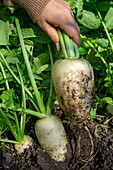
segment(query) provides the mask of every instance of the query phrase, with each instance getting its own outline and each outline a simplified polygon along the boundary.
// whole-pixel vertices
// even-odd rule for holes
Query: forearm
[[[11,6],[13,6],[14,3],[16,3],[23,7],[27,12],[33,21],[35,22],[40,15],[47,4],[50,0],[3,0],[4,5]]]

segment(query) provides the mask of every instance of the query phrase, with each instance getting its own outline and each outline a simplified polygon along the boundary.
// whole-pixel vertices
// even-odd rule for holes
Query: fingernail
[[[57,51],[60,51],[60,43],[58,41],[56,44]]]

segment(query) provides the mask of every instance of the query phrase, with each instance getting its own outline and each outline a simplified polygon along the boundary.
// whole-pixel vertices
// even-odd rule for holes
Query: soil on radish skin
[[[82,169],[87,170],[109,170],[113,169],[113,118],[108,121],[105,121],[109,119],[107,116],[106,118],[96,119],[94,120],[88,119],[86,125],[91,133],[89,135],[88,132],[84,127],[80,129],[78,127],[74,126],[70,126],[69,122],[66,121],[63,123],[66,131],[69,143],[68,149],[68,153],[67,153],[65,162],[57,162],[51,159],[51,158],[39,145],[34,133],[33,129],[31,129],[33,123],[29,123],[30,127],[28,125],[26,128],[26,133],[30,132],[29,133],[29,134],[34,140],[34,145],[30,149],[26,149],[24,153],[17,155],[13,145],[11,144],[5,144],[1,143],[0,148],[0,169],[3,170],[8,170],[6,169],[15,170],[68,170],[78,170]],[[57,105],[55,113],[53,114],[57,114],[63,120],[64,120],[64,116],[62,112],[58,106]],[[91,142],[91,136],[93,140],[93,145]],[[33,121],[35,121],[34,116],[32,120]]]

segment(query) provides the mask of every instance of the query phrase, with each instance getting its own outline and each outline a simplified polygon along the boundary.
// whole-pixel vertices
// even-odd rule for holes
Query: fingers
[[[77,44],[77,45],[79,48],[81,44],[80,31],[80,30],[77,24],[74,20],[73,18],[70,22],[70,20],[69,17],[68,19],[64,19],[62,20],[61,18],[62,21],[58,23],[59,27],[63,29],[69,36],[73,38],[73,39]]]
[[[53,42],[59,46],[59,39],[57,31],[55,28],[55,27],[59,27],[63,29],[69,36],[73,38],[73,39],[77,44],[79,48],[81,44],[80,31],[80,30],[76,22],[75,22],[73,13],[70,7],[69,3],[63,0],[51,0],[45,8],[40,16],[37,21],[38,25],[48,34],[53,41]]]
[[[58,33],[57,32],[55,28],[50,25],[46,23],[45,22],[43,28],[46,33],[48,34],[55,44],[59,41]]]
[[[69,3],[62,0],[60,0],[60,2],[62,5],[63,6],[59,6],[59,11],[57,12],[59,12],[57,16],[56,14],[55,20],[51,23],[55,26],[62,28],[69,36],[73,38],[73,39],[76,43],[79,48],[81,44],[80,31],[80,30],[77,24],[74,19],[74,15],[70,7]],[[52,21],[52,18],[51,19]]]
[[[45,22],[43,26],[43,30],[48,34],[51,39],[56,45],[57,51],[61,50],[60,49],[60,45],[59,41],[60,43],[58,33],[55,28],[51,25]]]
[[[81,44],[80,31],[80,30],[78,26],[73,17],[69,11],[70,10],[66,10],[64,11],[66,12],[62,11],[63,14],[57,15],[54,23],[54,20],[53,23],[54,27],[57,22],[57,27],[59,27],[63,29],[69,36],[73,38],[73,39],[76,43],[79,48]]]

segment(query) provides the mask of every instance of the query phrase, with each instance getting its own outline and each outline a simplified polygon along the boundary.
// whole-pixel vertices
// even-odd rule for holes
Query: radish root
[[[84,127],[87,132],[90,139],[91,145],[91,150],[90,155],[88,160],[83,160],[80,155],[80,146],[81,136],[79,134],[78,142],[77,147],[78,145],[78,155],[79,157],[82,162],[86,162],[86,163],[90,161],[91,158],[94,151],[94,147],[92,135],[91,135],[90,131],[86,125],[85,127]]]
[[[97,154],[99,150],[100,149],[98,149],[95,154],[96,155],[93,155],[83,166],[79,169],[81,170],[94,158]]]

